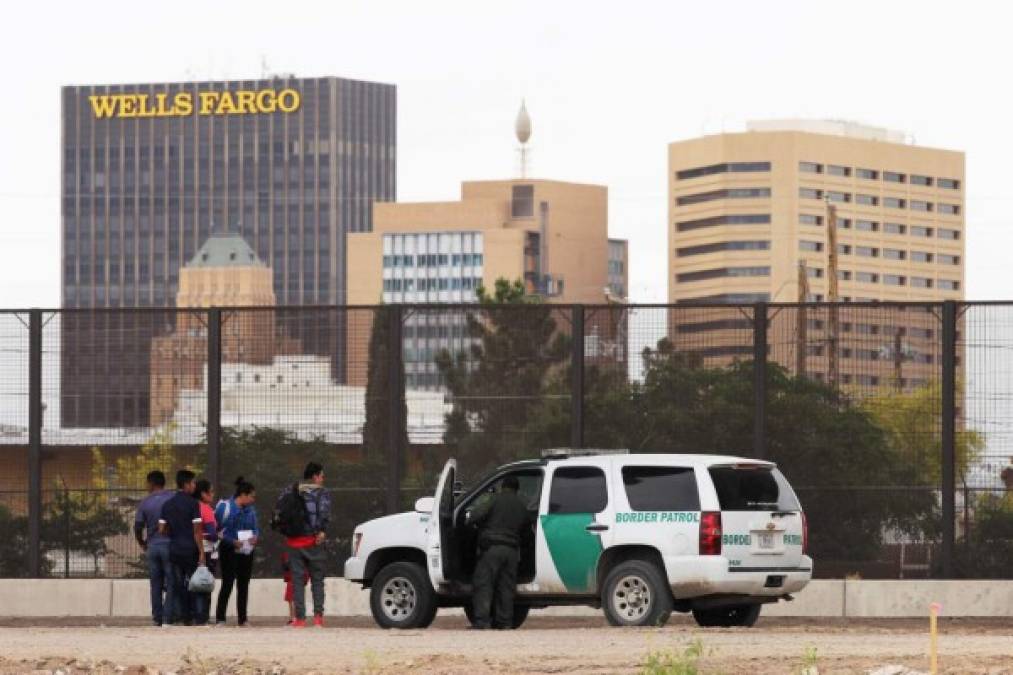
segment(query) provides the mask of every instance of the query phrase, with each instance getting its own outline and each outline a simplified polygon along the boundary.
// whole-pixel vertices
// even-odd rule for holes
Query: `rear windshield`
[[[718,497],[721,511],[799,511],[800,507],[785,478],[776,468],[766,467],[716,466],[709,469]]]

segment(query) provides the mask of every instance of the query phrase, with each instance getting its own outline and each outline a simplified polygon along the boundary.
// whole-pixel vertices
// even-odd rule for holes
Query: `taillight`
[[[701,515],[699,537],[699,555],[720,555],[722,547],[722,521],[720,512],[702,512]]]
[[[357,557],[362,538],[362,533],[354,533],[353,537],[352,546],[352,557]]]
[[[802,522],[802,553],[806,554],[808,550],[808,542],[809,538],[808,529],[808,523],[807,518],[804,512],[801,512]]]

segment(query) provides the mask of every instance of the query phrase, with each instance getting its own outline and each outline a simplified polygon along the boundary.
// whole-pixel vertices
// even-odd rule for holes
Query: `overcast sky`
[[[460,180],[512,177],[517,164],[511,124],[523,96],[533,118],[533,174],[538,177],[599,183],[609,186],[611,234],[630,239],[632,301],[657,301],[665,299],[666,143],[710,132],[741,130],[746,119],[774,117],[832,117],[897,128],[913,134],[919,144],[963,150],[967,153],[967,294],[972,299],[1013,298],[1009,231],[1013,193],[1009,65],[1013,63],[1008,10],[1001,3],[909,2],[589,2],[311,2],[170,2],[19,3],[6,9],[0,39],[4,76],[0,112],[0,307],[57,306],[60,300],[59,95],[60,85],[257,77],[267,70],[308,76],[336,75],[395,83],[398,88],[398,199],[433,200],[457,198]]]

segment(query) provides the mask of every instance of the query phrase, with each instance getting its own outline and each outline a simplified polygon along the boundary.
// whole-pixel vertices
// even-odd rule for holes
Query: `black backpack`
[[[305,534],[308,521],[308,514],[305,502],[299,491],[298,484],[293,484],[292,488],[281,495],[272,520],[272,527],[287,537],[295,537]]]

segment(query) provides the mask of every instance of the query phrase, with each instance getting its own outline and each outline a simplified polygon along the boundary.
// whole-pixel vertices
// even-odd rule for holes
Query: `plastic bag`
[[[215,579],[209,569],[205,566],[201,564],[190,577],[188,585],[188,590],[193,593],[209,593],[213,592]]]

